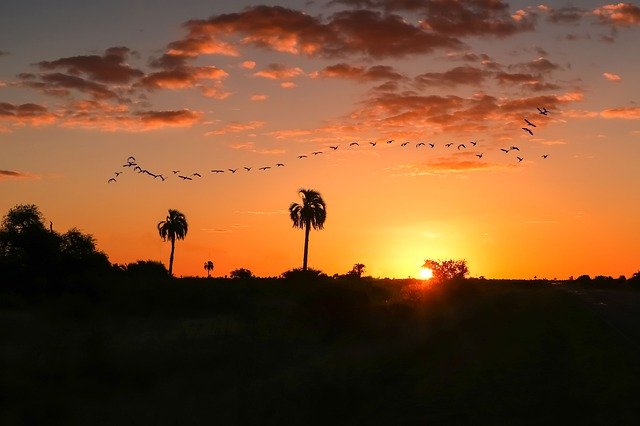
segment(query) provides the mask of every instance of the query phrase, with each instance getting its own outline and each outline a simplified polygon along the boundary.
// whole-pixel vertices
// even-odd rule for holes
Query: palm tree
[[[305,232],[304,254],[303,261],[303,270],[307,271],[308,247],[310,227],[312,227],[317,230],[322,230],[326,217],[326,208],[325,203],[321,196],[317,191],[309,189],[300,189],[299,193],[302,199],[302,204],[294,202],[289,206],[290,217],[293,222],[293,228],[304,228]]]
[[[165,220],[158,223],[157,228],[161,237],[165,241],[168,239],[171,243],[171,251],[169,263],[169,275],[172,276],[172,270],[174,257],[175,243],[175,239],[184,239],[188,230],[188,224],[185,215],[177,210],[169,209],[168,211],[168,215]]]
[[[214,269],[214,265],[212,261],[210,260],[204,263],[204,268],[207,272],[207,278],[210,278],[210,274],[213,269]]]

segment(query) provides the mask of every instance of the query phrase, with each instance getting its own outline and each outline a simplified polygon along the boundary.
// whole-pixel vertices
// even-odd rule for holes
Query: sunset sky
[[[74,227],[93,235],[114,264],[146,259],[168,262],[169,245],[160,239],[156,227],[170,208],[184,212],[190,225],[186,240],[176,243],[175,275],[205,275],[204,261],[213,260],[215,277],[244,266],[260,276],[272,276],[301,265],[304,232],[293,228],[287,210],[300,188],[319,190],[328,205],[325,230],[311,232],[309,265],[330,274],[348,272],[355,262],[366,264],[366,274],[382,277],[417,277],[424,259],[466,259],[472,276],[495,278],[564,278],[581,275],[632,275],[640,266],[640,3],[472,0],[368,0],[232,2],[196,0],[115,0],[95,2],[80,0],[14,0],[0,3],[0,210],[3,215],[15,204],[36,204],[59,233]],[[167,177],[165,182],[123,166],[130,155],[147,171]],[[549,115],[539,114],[537,108],[548,108]]]

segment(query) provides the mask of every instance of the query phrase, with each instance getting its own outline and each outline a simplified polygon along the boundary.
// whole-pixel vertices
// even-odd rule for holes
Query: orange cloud
[[[130,113],[127,111],[118,112],[114,111],[108,114],[102,113],[98,110],[94,111],[74,111],[65,116],[61,124],[62,127],[91,129],[112,132],[116,131],[139,132],[175,127],[189,127],[195,125],[200,119],[203,113],[184,109],[182,110],[150,111],[143,111]]]
[[[452,87],[463,84],[474,85],[481,84],[489,74],[489,73],[478,68],[470,66],[464,66],[460,67],[457,67],[442,73],[426,73],[419,75],[415,78],[415,82],[419,87],[440,86],[445,86]]]
[[[293,82],[282,82],[280,85],[282,88],[289,89],[297,87],[297,85]]]
[[[254,69],[256,65],[256,62],[254,61],[245,61],[240,64],[240,65],[242,68],[249,69]]]
[[[7,121],[19,125],[27,125],[37,126],[51,124],[57,120],[56,115],[48,111],[46,107],[37,104],[29,103],[18,105],[2,102],[0,105],[0,120]]]
[[[31,174],[14,171],[6,170],[0,170],[0,181],[7,180],[19,180],[38,179],[39,176]]]
[[[605,118],[612,118],[623,119],[636,120],[640,119],[640,107],[621,107],[619,108],[615,108],[602,111],[600,115]]]
[[[594,9],[592,13],[602,22],[614,26],[626,27],[640,24],[640,7],[637,6],[631,3],[619,3],[617,4],[611,4],[602,6]]]
[[[610,81],[617,82],[623,81],[622,80],[622,79],[619,75],[612,73],[605,72],[602,74],[604,78]]]
[[[437,175],[457,173],[485,171],[500,169],[505,169],[506,166],[494,164],[477,160],[462,160],[454,158],[442,158],[436,161],[423,164],[405,165],[396,167],[389,169],[391,176],[396,177],[418,176],[427,175]]]
[[[255,94],[257,95],[252,95],[250,98],[251,101],[263,101],[267,99],[268,97],[267,95],[259,94]]]
[[[148,88],[182,89],[195,86],[201,80],[221,80],[228,76],[227,72],[214,66],[198,67],[186,67],[152,73],[144,77],[141,81],[141,85]]]
[[[236,133],[243,132],[249,130],[254,130],[258,128],[263,127],[266,123],[263,121],[251,121],[247,123],[241,123],[237,122],[231,123],[217,130],[212,131],[205,133],[205,136],[217,135],[221,135],[229,133]]]
[[[295,67],[289,68],[281,64],[270,64],[267,69],[262,70],[255,73],[254,72],[254,76],[277,80],[289,79],[297,77],[305,74],[303,70],[299,67]]]
[[[340,63],[334,65],[328,66],[321,70],[311,74],[311,78],[340,78],[351,79],[361,81],[390,80],[399,80],[406,79],[405,76],[395,71],[394,67],[380,65],[369,67],[370,68],[353,66],[345,63]]]

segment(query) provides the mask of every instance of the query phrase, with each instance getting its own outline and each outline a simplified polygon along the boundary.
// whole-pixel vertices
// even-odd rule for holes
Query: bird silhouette
[[[533,127],[537,127],[536,125],[531,122],[526,118],[524,118],[524,120],[527,124],[529,126]]]
[[[184,180],[192,180],[192,178],[187,176],[182,175],[178,175],[178,177]]]
[[[135,171],[141,172],[142,170],[142,168],[141,167],[136,165],[134,168],[134,172]]]
[[[452,143],[448,143],[444,145],[446,146],[445,147],[449,148],[450,147],[454,144]]]
[[[522,126],[522,130],[526,131],[527,132],[531,135],[533,135],[533,133],[529,128],[523,127]]]
[[[329,148],[334,149],[332,150],[337,150],[339,146],[329,146]]]
[[[149,170],[144,170],[141,172],[149,175],[155,178],[157,175],[148,171]]]
[[[157,174],[159,175],[154,175],[154,178],[159,178],[163,181],[165,181],[165,177],[161,174]]]
[[[523,158],[518,156],[519,157],[515,157],[518,159],[518,163],[519,162],[523,161]]]
[[[425,143],[419,142],[421,143],[416,144],[416,147],[423,146],[425,146]]]
[[[278,163],[277,162],[276,167],[283,167],[286,166],[282,163]]]
[[[459,144],[457,148],[459,151],[462,146],[462,148],[466,148],[466,146],[464,144]]]
[[[217,174],[220,173],[224,173],[224,170],[216,169],[210,171]]]
[[[501,148],[500,150],[506,153],[507,153],[511,150],[508,149],[505,149]]]
[[[543,108],[537,107],[537,109],[539,112],[539,114],[546,115],[544,116],[548,115],[549,111],[545,108],[547,107],[541,107]]]
[[[374,147],[375,147],[377,143],[378,142],[368,142]]]
[[[473,145],[471,146],[476,146],[477,145],[477,141],[471,141],[469,142]]]
[[[114,178],[110,178],[108,181],[108,183],[115,182],[116,182],[118,181]]]
[[[510,150],[515,150],[519,151],[519,148],[516,146],[512,146],[511,145]]]
[[[181,171],[177,170],[172,170],[173,175],[174,174],[177,174]]]
[[[350,146],[358,146],[360,145],[356,142],[353,142],[348,145]]]
[[[390,144],[394,142],[394,140],[389,140],[385,143]]]
[[[436,147],[435,146],[435,144],[431,143],[427,144],[432,148]]]
[[[297,158],[299,159],[306,158],[307,158],[307,155],[299,155]]]
[[[229,171],[233,174],[238,170],[237,168],[235,169],[228,169],[228,171]]]
[[[479,153],[481,154],[476,154],[476,155],[480,160],[483,156],[483,153]]]
[[[117,177],[123,172],[116,172],[118,171],[114,172],[115,176],[116,177]]]
[[[201,178],[202,177],[201,174],[200,174],[196,172],[192,173],[192,176]]]
[[[545,154],[541,156],[544,160],[545,159],[548,157],[548,154]]]
[[[409,142],[405,142],[401,144],[401,147],[404,147],[409,144]]]
[[[127,159],[127,162],[134,162],[136,161],[135,157],[131,156],[130,155]]]
[[[312,152],[313,155],[316,155],[324,153],[321,151],[315,151],[317,152]]]
[[[136,163],[130,162],[129,162],[125,164],[121,167],[129,167],[136,166]]]
[[[271,168],[270,166],[266,166],[259,168],[259,170],[267,170]]]
[[[249,171],[253,168],[249,167],[245,167],[247,166],[243,167],[246,171]]]

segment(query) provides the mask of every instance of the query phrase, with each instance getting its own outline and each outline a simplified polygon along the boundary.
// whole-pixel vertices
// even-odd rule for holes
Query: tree
[[[21,233],[28,231],[40,231],[45,229],[43,216],[36,205],[17,205],[9,210],[3,219],[2,226],[3,229],[10,232]]]
[[[230,277],[233,279],[249,279],[254,277],[253,273],[248,269],[244,268],[240,268],[232,271],[231,270]]]
[[[357,278],[361,278],[365,268],[365,265],[361,263],[355,263],[350,273],[350,274],[359,277]]]
[[[300,189],[299,193],[302,199],[302,204],[294,202],[289,206],[290,217],[293,222],[293,227],[305,230],[304,254],[303,259],[303,270],[307,271],[308,249],[309,235],[311,227],[317,230],[322,230],[326,219],[326,205],[320,194],[316,191],[309,189]]]
[[[446,260],[442,261],[427,259],[422,267],[432,269],[434,279],[439,282],[444,282],[458,279],[462,279],[469,273],[468,268],[465,260]]]
[[[210,274],[213,269],[214,269],[214,265],[212,261],[210,260],[204,263],[204,268],[207,272],[207,278],[210,278]]]
[[[159,234],[164,242],[168,239],[171,243],[171,250],[169,262],[169,275],[173,276],[172,271],[174,258],[175,244],[176,239],[180,240],[184,240],[188,231],[188,224],[185,215],[177,210],[169,209],[168,214],[165,220],[158,223],[157,227]]]

